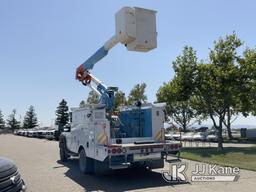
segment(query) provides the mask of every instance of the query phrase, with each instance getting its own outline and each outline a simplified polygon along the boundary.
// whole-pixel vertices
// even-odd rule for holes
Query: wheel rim
[[[84,171],[86,168],[86,157],[85,159],[86,155],[85,157],[85,151],[83,150],[82,149],[79,155],[79,165],[81,170]]]

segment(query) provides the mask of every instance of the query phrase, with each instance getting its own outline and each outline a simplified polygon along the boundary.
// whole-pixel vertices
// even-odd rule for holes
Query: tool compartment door
[[[102,161],[105,159],[108,154],[107,148],[106,146],[108,145],[110,136],[110,128],[109,121],[106,119],[105,114],[105,110],[95,110],[94,113],[94,128],[95,146],[94,151],[95,155],[95,159]]]

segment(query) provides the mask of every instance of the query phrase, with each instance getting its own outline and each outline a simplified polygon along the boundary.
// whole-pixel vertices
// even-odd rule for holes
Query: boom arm
[[[124,7],[116,13],[115,17],[116,21],[116,31],[115,35],[111,38],[99,49],[88,59],[76,69],[76,79],[82,82],[83,85],[88,86],[94,90],[100,97],[100,103],[105,104],[106,108],[111,111],[114,105],[114,93],[115,89],[106,86],[100,81],[94,77],[90,74],[90,70],[93,69],[94,65],[108,54],[109,50],[115,46],[119,42],[125,45],[128,50],[133,51],[137,51],[146,52],[156,48],[157,44],[156,39],[156,20],[155,16],[156,12],[152,10],[144,9],[136,7],[133,8],[129,7]],[[92,81],[96,86],[91,85]]]
[[[114,36],[109,40],[99,49],[88,59],[82,64],[77,68],[76,73],[76,79],[80,81],[85,85],[87,85],[91,80],[89,73],[89,70],[93,69],[94,65],[108,54],[108,51],[118,43],[116,36]]]
[[[112,110],[114,103],[114,93],[115,89],[111,88],[109,88],[105,85],[99,80],[92,75],[90,74],[89,70],[93,69],[94,65],[108,54],[108,51],[118,43],[117,38],[114,36],[108,41],[99,49],[88,59],[76,69],[76,79],[77,79],[82,82],[82,84],[86,86],[87,85],[93,90],[100,96],[100,103],[106,104],[105,105],[108,110]],[[90,83],[92,82],[97,86],[95,87]]]

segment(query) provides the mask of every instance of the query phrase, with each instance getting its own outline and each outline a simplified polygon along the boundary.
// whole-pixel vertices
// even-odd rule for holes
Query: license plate
[[[151,159],[160,159],[161,157],[161,153],[153,153],[149,154],[134,154],[134,160],[137,161]]]

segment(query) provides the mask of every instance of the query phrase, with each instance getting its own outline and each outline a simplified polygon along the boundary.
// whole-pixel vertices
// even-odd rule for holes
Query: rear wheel
[[[93,173],[93,159],[90,158],[86,156],[85,150],[82,148],[79,152],[79,167],[81,172],[85,174]]]
[[[94,171],[95,175],[100,175],[98,176],[102,175],[106,175],[111,173],[111,169],[109,167],[108,158],[106,159],[102,162],[97,160],[95,160],[94,165]]]

